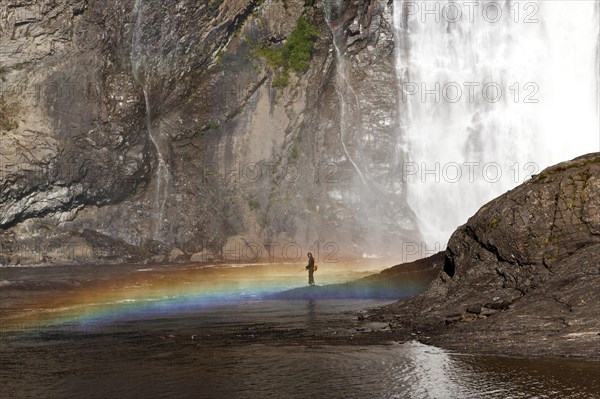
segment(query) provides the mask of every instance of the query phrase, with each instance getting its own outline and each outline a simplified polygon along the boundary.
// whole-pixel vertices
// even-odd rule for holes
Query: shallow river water
[[[283,300],[266,299],[269,294],[305,284],[305,273],[296,274],[302,265],[269,265],[207,267],[194,265],[143,268],[129,265],[101,267],[18,268],[0,269],[0,314],[1,318],[0,363],[0,398],[425,398],[600,398],[600,363],[565,359],[518,359],[453,353],[415,342],[404,343],[390,342],[383,345],[328,344],[317,337],[338,334],[349,319],[355,320],[358,312],[392,302],[390,298]],[[316,281],[321,284],[346,281],[373,272],[367,265],[338,265],[320,268]],[[426,281],[410,275],[398,296],[411,295],[425,288]]]

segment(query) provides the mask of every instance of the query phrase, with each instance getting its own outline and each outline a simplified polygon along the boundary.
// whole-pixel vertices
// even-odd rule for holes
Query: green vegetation
[[[17,128],[19,124],[10,117],[10,111],[8,105],[2,100],[0,100],[0,130],[4,130],[9,131]]]
[[[272,79],[272,85],[275,87],[285,87],[288,85],[289,81],[289,74],[286,70],[279,75]]]
[[[267,46],[262,47],[254,49],[253,53],[263,58],[271,67],[276,68],[285,68],[286,64],[283,57],[283,47],[277,48],[272,48]],[[246,36],[246,41],[251,44],[250,39]]]
[[[286,66],[299,73],[303,73],[307,71],[310,65],[310,61],[312,57],[313,44],[318,37],[318,33],[316,29],[308,20],[302,17],[298,21],[298,25],[290,35],[282,50],[283,56]]]
[[[491,221],[490,226],[494,229],[498,228],[500,221],[498,218],[494,217]]]
[[[220,6],[222,2],[222,0],[210,0],[209,5],[209,9],[214,10],[218,9]]]
[[[221,63],[224,51],[224,48],[222,47],[218,50],[216,58],[217,63]]]
[[[316,28],[304,17],[300,17],[298,21],[297,26],[291,33],[283,45],[275,48],[268,45],[257,47],[253,45],[247,36],[246,40],[253,49],[252,54],[261,57],[276,71],[277,75],[273,80],[273,85],[277,87],[283,87],[287,85],[289,80],[289,69],[300,74],[304,73],[308,70],[312,56],[313,45],[318,36]]]
[[[288,158],[289,161],[294,161],[298,159],[299,157],[299,148],[297,143],[293,143],[289,151]]]

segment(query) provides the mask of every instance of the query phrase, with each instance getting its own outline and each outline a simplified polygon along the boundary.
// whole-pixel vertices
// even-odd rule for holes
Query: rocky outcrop
[[[519,355],[547,355],[600,357],[598,350],[600,342],[600,300],[597,295],[600,284],[600,153],[593,153],[549,168],[520,186],[485,205],[452,235],[447,248],[444,269],[425,293],[391,306],[385,310],[386,317],[394,322],[396,328],[417,331],[423,341],[461,350]]]
[[[264,257],[273,252],[265,243],[294,244],[306,250],[329,245],[330,253],[354,255],[389,250],[397,240],[418,239],[418,232],[394,170],[401,163],[396,147],[398,101],[395,86],[391,5],[382,0],[359,0],[340,3],[268,0],[179,1],[174,7],[155,0],[136,1],[39,0],[3,2],[0,6],[0,250],[2,263],[37,263],[144,261],[168,259],[173,250],[183,253],[175,258],[184,261],[197,252],[222,259],[232,237],[240,237]],[[262,47],[277,48],[284,45],[302,17],[310,22],[318,34],[307,71],[291,72],[286,86],[278,78],[280,72],[255,50]],[[109,254],[104,250],[106,240],[114,240],[118,252]],[[369,94],[351,99],[351,91]],[[85,248],[74,258],[72,248]]]

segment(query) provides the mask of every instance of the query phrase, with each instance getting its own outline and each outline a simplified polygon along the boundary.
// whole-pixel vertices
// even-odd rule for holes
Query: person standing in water
[[[305,269],[308,270],[308,279],[309,285],[315,285],[314,278],[315,261],[313,256],[311,252],[307,254],[308,258],[308,264]]]

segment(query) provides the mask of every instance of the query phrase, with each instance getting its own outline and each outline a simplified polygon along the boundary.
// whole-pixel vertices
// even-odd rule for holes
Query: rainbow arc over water
[[[273,294],[304,286],[306,277],[300,264],[253,264],[249,265],[222,265],[216,266],[182,265],[133,268],[117,273],[111,271],[109,276],[88,280],[83,272],[69,280],[71,285],[65,288],[63,281],[56,289],[47,283],[33,289],[17,288],[13,282],[6,282],[2,289],[1,323],[0,328],[3,332],[18,331],[25,332],[36,328],[63,325],[72,325],[83,328],[90,325],[101,325],[119,321],[172,316],[240,303],[268,300]],[[341,283],[371,274],[378,270],[352,265],[337,264],[320,267],[316,281],[322,285]],[[398,297],[411,295],[425,288],[426,282],[417,275],[407,274],[406,284],[398,290]],[[327,287],[328,292],[343,298],[343,285]],[[366,300],[373,296],[373,291],[363,292]]]

